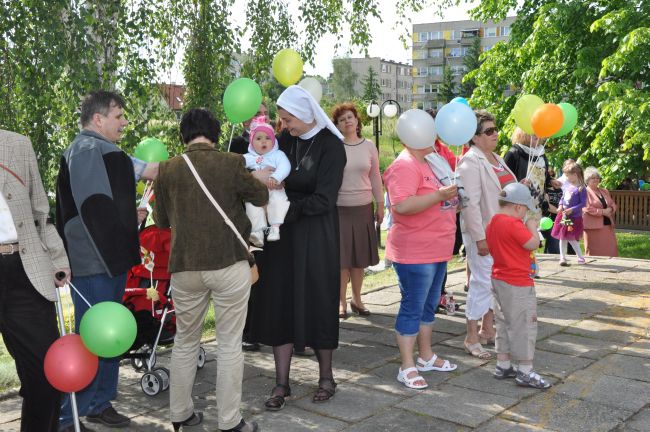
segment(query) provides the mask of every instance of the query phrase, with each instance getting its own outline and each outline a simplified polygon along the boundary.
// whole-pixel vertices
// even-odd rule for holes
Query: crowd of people
[[[15,358],[23,399],[21,431],[74,431],[71,399],[50,386],[43,371],[44,354],[58,335],[54,305],[55,287],[70,281],[76,288],[72,293],[77,328],[89,304],[123,299],[127,270],[141,262],[137,228],[147,216],[147,210],[136,208],[136,180],[154,180],[153,220],[159,228],[173,228],[169,263],[177,328],[172,351],[169,416],[175,431],[202,423],[204,415],[195,409],[191,395],[203,322],[211,300],[215,310],[217,349],[216,399],[220,431],[257,431],[257,423],[243,419],[240,412],[244,363],[242,347],[253,350],[261,344],[272,347],[277,382],[263,406],[269,411],[283,410],[291,393],[290,376],[292,356],[312,349],[319,364],[312,403],[325,403],[336,395],[337,384],[333,371],[333,354],[339,343],[339,320],[348,318],[348,284],[351,288],[350,310],[363,317],[372,314],[360,297],[366,267],[379,263],[376,228],[384,219],[384,188],[392,221],[386,244],[386,257],[396,272],[402,298],[394,325],[401,359],[396,380],[411,389],[427,388],[424,372],[451,372],[458,367],[432,351],[432,333],[449,263],[458,246],[457,238],[461,233],[468,264],[465,350],[481,360],[493,357],[483,345],[496,344],[495,379],[512,379],[519,385],[544,390],[551,385],[533,369],[537,325],[535,285],[538,270],[534,252],[540,247],[539,219],[544,215],[554,220],[552,229],[542,233],[547,253],[559,253],[559,265],[568,265],[569,245],[581,265],[586,263],[579,241],[584,237],[585,254],[617,256],[614,220],[616,206],[607,190],[601,188],[599,170],[567,159],[557,180],[545,154],[543,141],[516,128],[504,159],[496,153],[499,132],[496,120],[488,111],[476,110],[477,128],[459,160],[440,140],[423,149],[407,144],[381,177],[377,147],[361,134],[361,119],[353,103],[340,104],[328,116],[306,89],[290,85],[277,100],[278,123],[271,125],[266,102],[224,152],[218,150],[220,123],[208,109],[190,109],[179,122],[184,153],[161,163],[147,163],[129,156],[116,145],[127,126],[125,100],[117,93],[105,91],[90,92],[81,103],[81,131],[61,156],[56,191],[56,228],[48,218],[49,208],[30,140],[13,132],[0,131],[0,280],[0,297],[3,301],[0,327],[9,352]],[[130,420],[111,405],[117,394],[119,358],[101,359],[96,377],[88,387],[76,394],[76,410],[87,421],[118,428],[129,426]],[[437,178],[425,156],[438,152],[458,174],[469,200],[462,205],[457,185]],[[24,320],[23,316],[39,316],[40,320]],[[92,430],[82,422],[81,431]]]

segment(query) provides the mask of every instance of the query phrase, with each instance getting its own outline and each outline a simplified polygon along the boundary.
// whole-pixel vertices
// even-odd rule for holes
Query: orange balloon
[[[564,122],[564,118],[562,110],[558,105],[548,103],[539,107],[534,113],[531,119],[531,124],[536,136],[540,138],[546,138],[551,136],[560,130]]]

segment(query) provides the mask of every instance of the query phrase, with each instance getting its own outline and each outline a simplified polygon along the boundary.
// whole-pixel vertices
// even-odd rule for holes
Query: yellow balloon
[[[532,125],[532,117],[536,110],[544,104],[543,100],[535,95],[527,94],[520,97],[515,104],[511,114],[515,121],[516,125],[520,127],[525,132],[530,135],[536,135]]]
[[[287,48],[279,51],[275,56],[272,63],[272,71],[274,76],[278,82],[286,87],[290,86],[298,82],[303,72],[303,62],[299,54],[295,50]]]
[[[140,181],[136,185],[136,191],[138,195],[143,195],[145,188],[146,184]]]

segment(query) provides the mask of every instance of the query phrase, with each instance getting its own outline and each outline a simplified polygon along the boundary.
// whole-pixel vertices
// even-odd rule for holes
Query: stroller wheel
[[[144,393],[149,396],[155,396],[160,393],[163,389],[163,380],[161,376],[156,372],[147,372],[142,376],[141,381],[141,387]]]
[[[163,367],[162,367],[152,370],[156,373],[161,377],[162,381],[162,391],[164,391],[168,390],[169,386],[170,373],[168,369]]]
[[[139,372],[143,370],[145,368],[143,359],[141,358],[131,358],[130,362],[135,371]]]
[[[203,347],[201,346],[200,345],[199,350],[197,362],[197,369],[201,369],[204,367],[206,360],[206,353]]]

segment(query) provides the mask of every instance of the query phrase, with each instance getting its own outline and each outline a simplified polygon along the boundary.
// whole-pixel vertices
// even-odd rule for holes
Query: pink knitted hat
[[[273,128],[267,121],[266,116],[260,116],[256,117],[251,121],[250,128],[249,144],[253,145],[252,144],[253,140],[257,132],[262,132],[266,133],[271,140],[275,141],[275,132]]]

